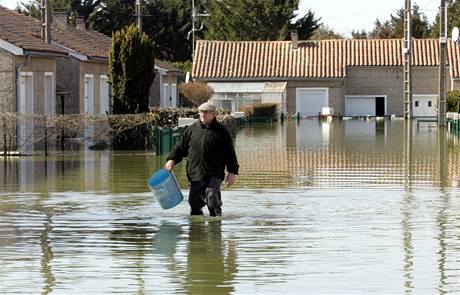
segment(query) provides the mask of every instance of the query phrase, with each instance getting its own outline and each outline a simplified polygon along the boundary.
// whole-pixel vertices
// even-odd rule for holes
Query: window
[[[428,101],[428,107],[431,107],[432,105],[432,101]]]
[[[419,106],[419,102],[417,101],[415,101],[415,107],[418,107]]]

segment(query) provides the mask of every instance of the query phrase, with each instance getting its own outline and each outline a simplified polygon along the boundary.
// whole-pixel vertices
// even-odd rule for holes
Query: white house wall
[[[414,94],[413,96],[413,100],[412,107],[413,105],[412,113],[414,117],[436,117],[437,115],[437,100],[438,96],[435,94],[419,95],[421,94]]]

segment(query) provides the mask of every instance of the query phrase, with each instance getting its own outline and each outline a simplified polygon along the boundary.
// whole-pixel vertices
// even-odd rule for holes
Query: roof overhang
[[[59,48],[66,50],[69,54],[71,56],[77,59],[82,61],[86,61],[88,60],[88,56],[85,55],[78,52],[63,45],[53,40],[52,39],[51,44]]]
[[[287,82],[286,81],[282,82],[237,82],[239,83],[231,82],[209,82],[208,86],[212,87],[215,93],[227,93],[231,92],[238,93],[284,93],[286,89]]]
[[[24,50],[21,48],[9,42],[2,39],[0,39],[0,48],[1,48],[15,55],[21,56],[24,55]]]
[[[160,73],[161,75],[165,75],[169,73],[168,72],[166,69],[159,67],[155,65],[154,68],[154,69]]]
[[[347,79],[344,77],[268,77],[234,78],[235,77],[229,78],[203,77],[194,77],[193,79],[197,81],[214,82],[248,82],[255,81],[253,82],[260,81],[343,81]]]
[[[108,63],[108,59],[107,58],[99,57],[91,57],[86,61],[101,63],[107,64]]]
[[[67,54],[63,52],[64,53],[42,52],[44,51],[34,51],[24,50],[23,55],[25,56],[30,55],[35,57],[39,57],[58,58],[65,58],[68,56]]]

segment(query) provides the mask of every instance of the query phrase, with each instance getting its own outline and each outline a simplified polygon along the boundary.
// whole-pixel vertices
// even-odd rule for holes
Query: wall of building
[[[460,79],[454,79],[452,80],[451,81],[451,87],[453,87],[448,89],[450,90],[455,90],[460,91]]]
[[[64,59],[57,59],[57,66],[56,88],[58,92],[68,92],[68,94],[64,95],[64,114],[74,114],[79,113],[80,109],[79,104],[79,98],[80,94],[79,87],[79,60],[75,58],[69,57]],[[58,94],[57,99],[56,108],[56,113],[61,115],[62,111],[61,98]]]
[[[53,58],[35,57],[31,57],[29,62],[26,66],[21,68],[20,72],[32,72],[33,90],[34,112],[36,114],[44,114],[44,108],[45,86],[45,72],[52,72],[56,80],[56,60]],[[26,61],[26,57],[18,56],[14,59],[16,59],[16,64],[23,63]]]
[[[87,61],[85,62],[80,62],[79,87],[80,96],[79,97],[79,103],[80,111],[84,113],[84,100],[85,74],[93,74],[93,95],[94,101],[93,110],[95,114],[100,114],[100,79],[101,75],[108,76],[108,63],[92,62]]]
[[[0,48],[0,112],[14,112],[15,104],[15,73],[14,58],[12,54]]]
[[[403,92],[404,84],[403,67],[347,67],[347,77],[345,91],[346,95],[366,95],[387,96],[387,115],[393,114],[400,116],[404,116],[404,96]],[[413,94],[438,94],[439,74],[438,67],[413,67]],[[450,79],[446,79],[446,89],[450,89]]]
[[[348,67],[345,79],[288,80],[286,94],[287,112],[292,114],[296,112],[296,88],[328,88],[329,94],[329,106],[334,108],[334,113],[344,114],[345,110],[345,95],[366,95],[385,96],[387,105],[387,115],[391,115],[404,116],[403,73],[403,67],[394,67]],[[413,94],[432,94],[436,95],[439,91],[439,71],[437,66],[431,67],[413,67]],[[446,84],[446,89],[450,91],[452,82],[455,89],[460,89],[460,80],[451,80],[449,75],[447,75]]]
[[[292,114],[296,112],[296,88],[329,88],[329,106],[334,108],[334,112],[343,114],[344,108],[344,85],[345,81],[342,79],[335,79],[333,80],[311,80],[307,81],[299,80],[288,80],[286,94],[287,112]]]
[[[157,71],[153,82],[149,90],[149,106],[151,107],[155,106],[159,106],[161,101],[160,82],[161,78],[161,74],[158,72]]]
[[[178,100],[179,94],[178,95],[179,92],[177,80],[177,76],[175,75],[162,75],[158,72],[157,71],[153,82],[149,90],[149,106],[160,106],[161,102],[161,97],[163,86],[165,84],[167,84],[171,87],[172,84],[176,84],[177,88],[177,95],[176,99]],[[161,82],[163,85],[160,85]]]

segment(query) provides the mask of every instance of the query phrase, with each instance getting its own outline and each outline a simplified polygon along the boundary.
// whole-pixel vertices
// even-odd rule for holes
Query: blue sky
[[[404,6],[404,0],[301,0],[299,8],[299,15],[303,15],[310,9],[313,11],[316,17],[321,17],[321,21],[335,31],[343,34],[347,37],[351,37],[351,31],[365,29],[367,32],[373,28],[376,18],[388,21],[390,14],[395,14],[396,10]],[[441,0],[420,0],[418,1],[412,1],[412,4],[417,4],[427,17],[430,22],[434,21]],[[0,0],[1,5],[14,9],[18,0]]]

